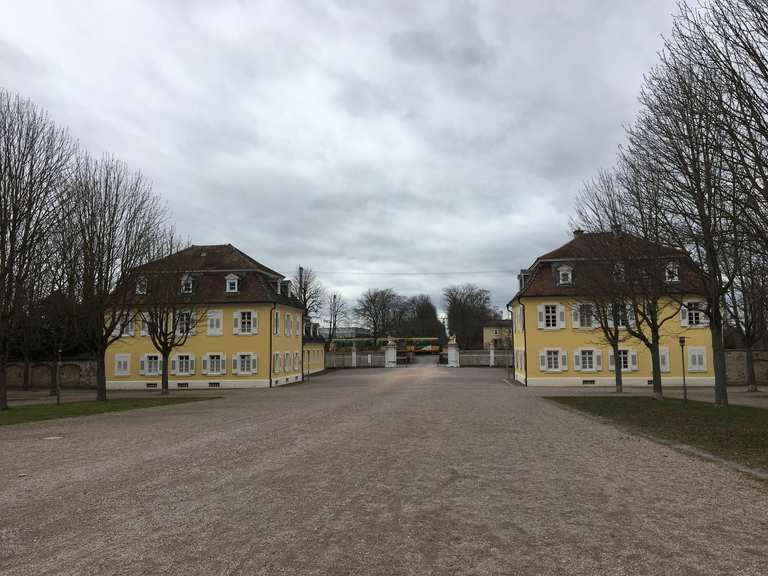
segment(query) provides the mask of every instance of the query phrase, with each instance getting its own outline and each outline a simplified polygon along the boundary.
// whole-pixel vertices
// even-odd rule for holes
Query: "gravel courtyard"
[[[768,486],[724,467],[691,457],[561,408],[525,390],[503,383],[503,371],[491,369],[450,369],[427,365],[400,369],[335,372],[312,378],[311,383],[278,389],[229,392],[220,400],[0,428],[0,574],[60,575],[377,574],[551,574],[584,575],[767,574],[768,568]]]

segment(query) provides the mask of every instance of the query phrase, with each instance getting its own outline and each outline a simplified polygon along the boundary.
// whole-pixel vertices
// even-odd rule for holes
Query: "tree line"
[[[645,264],[637,266],[636,242],[615,240],[593,248],[613,262],[611,275],[596,274],[592,285],[607,328],[618,325],[622,308],[611,303],[629,300],[632,330],[652,352],[654,393],[661,398],[659,330],[674,314],[661,305],[662,297],[670,296],[669,283],[662,280],[667,272],[659,263],[670,261],[669,247],[681,254],[680,282],[702,295],[712,339],[716,405],[727,406],[724,336],[727,329],[736,331],[747,354],[747,377],[751,389],[755,384],[753,349],[766,335],[766,297],[768,293],[768,233],[764,222],[768,221],[768,27],[768,4],[762,0],[707,0],[702,3],[680,3],[671,35],[666,40],[657,65],[646,75],[639,99],[640,111],[626,130],[628,142],[619,149],[615,165],[586,182],[579,196],[575,224],[588,232],[616,230],[622,238],[634,237],[644,241]],[[607,329],[605,336],[615,348],[619,335]],[[620,368],[616,380],[620,387]]]

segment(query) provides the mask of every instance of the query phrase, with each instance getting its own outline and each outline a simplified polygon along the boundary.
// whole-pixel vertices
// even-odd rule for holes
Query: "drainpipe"
[[[527,386],[528,374],[528,367],[527,358],[528,352],[526,323],[525,306],[521,300],[518,300],[521,306],[522,312],[522,325],[524,340],[524,375],[525,380],[524,385]]]
[[[270,320],[269,343],[269,388],[272,388],[273,360],[273,345],[274,323],[274,312],[276,308],[277,303],[273,301],[270,311]]]
[[[511,302],[506,304],[506,308],[509,313],[512,327],[511,343],[511,347],[513,354],[513,364],[512,362],[513,370],[512,376],[515,380],[516,365],[515,344],[515,339],[514,335],[515,333],[514,316],[510,307]]]

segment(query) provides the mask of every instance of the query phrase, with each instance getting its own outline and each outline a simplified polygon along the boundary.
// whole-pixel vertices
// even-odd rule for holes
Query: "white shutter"
[[[615,358],[614,351],[610,349],[609,353],[608,362],[608,369],[611,370],[615,370]]]
[[[631,349],[630,354],[630,370],[635,371],[638,369],[638,356],[636,351]]]
[[[690,324],[688,324],[688,320],[687,307],[684,305],[682,305],[680,310],[681,316],[680,320],[680,324],[682,327],[686,327]]]
[[[171,359],[171,365],[170,370],[171,374],[175,375],[177,371],[177,359],[175,354]]]
[[[221,367],[222,369],[221,374],[224,375],[227,373],[227,356],[225,353],[221,353]]]
[[[580,317],[579,304],[572,304],[572,328],[580,328]]]
[[[195,374],[195,356],[192,354],[190,354],[189,359],[189,374]]]
[[[259,330],[258,313],[256,310],[251,310],[252,322],[252,333],[254,334],[258,334]]]
[[[202,363],[201,373],[204,375],[208,375],[208,368],[209,360],[207,355],[202,355],[201,359]]]
[[[563,305],[557,305],[558,321],[558,328],[565,328],[566,324],[565,317],[565,306]]]
[[[257,374],[258,372],[258,355],[255,353],[251,353],[251,362],[252,374]]]
[[[705,349],[702,349],[699,353],[699,366],[700,370],[705,371],[707,370],[706,353]]]
[[[232,360],[232,374],[238,374],[239,372],[239,357],[237,353],[233,355]]]
[[[636,323],[636,320],[633,306],[629,305],[627,307],[627,322],[628,326],[634,328]]]
[[[189,315],[190,324],[189,335],[195,335],[196,333],[197,321],[197,317],[194,311],[190,311],[190,317]]]
[[[538,316],[538,328],[543,330],[544,326],[544,305],[540,304],[537,306]]]
[[[700,313],[700,321],[701,325],[708,326],[709,324],[709,316],[706,312],[706,305],[700,307],[703,308]]]
[[[580,349],[576,349],[574,353],[574,368],[577,372],[581,370],[581,353]]]
[[[567,371],[568,367],[568,356],[567,351],[561,349],[560,352],[561,362],[560,371]]]
[[[140,328],[140,336],[147,336],[147,323],[143,316],[139,316]]]
[[[141,375],[145,375],[146,371],[146,355],[142,355],[140,359],[139,366],[139,374]]]
[[[546,353],[547,352],[543,351],[539,353],[540,365],[540,369],[542,370],[546,370],[547,364]]]
[[[599,371],[602,370],[602,351],[598,350],[595,350],[594,354],[595,364],[595,369]]]
[[[660,368],[662,372],[669,372],[670,368],[669,363],[669,350],[667,347],[663,347],[659,346],[659,354]]]
[[[233,334],[237,336],[240,332],[240,313],[241,312],[237,311],[233,313]]]

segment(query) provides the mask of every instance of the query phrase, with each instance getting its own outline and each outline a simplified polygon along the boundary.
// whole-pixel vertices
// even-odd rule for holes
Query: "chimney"
[[[279,296],[281,293],[281,280],[278,279],[276,283],[276,291]]]
[[[582,235],[584,231],[581,229],[574,229],[573,232],[574,237],[577,237]]]

